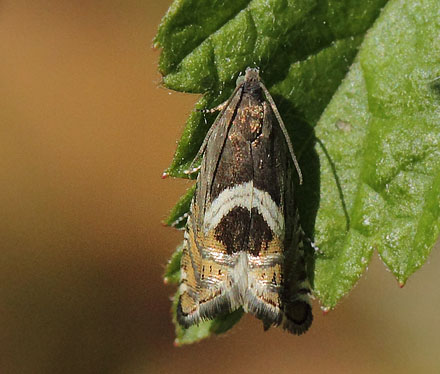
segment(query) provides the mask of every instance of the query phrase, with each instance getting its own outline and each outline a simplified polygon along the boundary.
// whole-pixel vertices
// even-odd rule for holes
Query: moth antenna
[[[260,85],[264,92],[267,100],[268,100],[274,112],[277,119],[286,141],[288,146],[291,157],[297,171],[299,178],[299,184],[302,185],[303,181],[302,173],[295,155],[291,141],[286,128],[277,108],[269,92],[263,83],[260,80]]]

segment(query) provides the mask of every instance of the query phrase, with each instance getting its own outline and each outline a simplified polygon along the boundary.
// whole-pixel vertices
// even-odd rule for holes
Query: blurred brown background
[[[159,52],[151,49],[153,35],[171,1],[135,0],[120,1],[4,0],[0,2],[0,330],[0,373],[254,373],[440,373],[440,299],[439,252],[435,250],[426,265],[410,279],[406,287],[400,290],[392,276],[376,258],[349,297],[334,311],[324,317],[315,305],[315,322],[310,332],[301,337],[291,336],[276,329],[263,333],[261,323],[248,316],[229,334],[188,347],[173,348],[174,333],[169,314],[169,297],[175,289],[163,285],[161,275],[167,259],[182,238],[182,233],[162,226],[160,222],[189,185],[187,181],[159,178],[172,157],[178,137],[197,97],[168,91],[161,87],[157,66]]]

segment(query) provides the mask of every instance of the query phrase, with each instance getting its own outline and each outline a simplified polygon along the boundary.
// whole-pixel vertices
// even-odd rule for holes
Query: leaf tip
[[[154,50],[158,50],[161,46],[159,40],[158,42],[157,38],[154,38],[152,42],[152,47]]]
[[[181,345],[180,341],[176,338],[173,343],[173,346],[176,347],[180,347]]]
[[[326,307],[322,306],[324,307],[321,307],[322,312],[324,316],[328,314],[330,312],[331,308],[327,306]]]

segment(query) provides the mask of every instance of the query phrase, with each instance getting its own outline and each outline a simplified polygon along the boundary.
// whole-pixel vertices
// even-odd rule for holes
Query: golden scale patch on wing
[[[222,261],[217,262],[215,258],[219,258],[229,257],[224,246],[214,238],[214,229],[204,237],[202,231],[194,232],[190,221],[188,227],[188,236],[187,245],[184,250],[182,260],[182,268],[186,274],[186,278],[181,280],[190,290],[195,291],[191,294],[198,296],[196,301],[187,290],[183,290],[181,297],[181,301],[182,311],[186,314],[190,314],[196,311],[199,307],[199,305],[212,300],[216,297],[220,295],[222,291],[221,286],[227,287],[227,276],[229,272],[229,266],[222,263]],[[203,258],[201,254],[209,256],[209,258]],[[198,278],[196,276],[194,266],[197,270]],[[195,246],[197,241],[199,247]],[[192,257],[193,263],[191,261],[190,253]],[[199,248],[202,253],[199,252]]]
[[[196,287],[193,287],[195,284],[194,270],[192,266],[188,266],[186,273],[186,278],[182,280],[182,284],[186,286],[182,291],[180,296],[181,310],[186,314],[191,314],[195,312],[198,308],[197,301],[195,297],[197,294]],[[190,256],[185,256],[185,249],[182,259],[182,270],[185,263],[183,261]]]
[[[227,272],[224,265],[219,264],[212,259],[202,259],[201,276],[201,280],[214,283],[219,282],[225,279],[225,276]]]
[[[240,109],[237,116],[236,120],[238,123],[245,124],[250,128],[251,132],[257,132],[261,130],[264,114],[263,105],[248,105],[250,106],[245,106]]]
[[[208,285],[202,286],[199,292],[199,303],[202,304],[210,301],[221,294],[221,289],[217,287],[218,288],[212,287],[208,287]]]
[[[261,300],[266,303],[279,308],[281,303],[280,298],[280,290],[283,279],[282,277],[283,271],[281,264],[274,264],[273,266],[263,267],[256,267],[249,270],[251,278],[255,279],[255,295]]]
[[[284,258],[282,242],[279,238],[274,237],[265,248],[261,250],[258,256],[252,256],[249,261],[250,269],[249,268],[250,277],[254,279],[256,284],[255,293],[256,297],[265,303],[277,308],[280,308],[281,301],[280,298],[280,291],[283,281],[283,268]]]
[[[202,259],[200,274],[199,303],[203,303],[209,301],[220,295],[222,291],[222,284],[225,288],[227,277],[229,271],[227,266],[217,263],[213,258],[209,258]]]
[[[223,243],[222,243],[216,239],[215,232],[215,228],[214,228],[210,230],[209,230],[206,235],[205,235],[200,239],[204,241],[203,242],[205,248],[209,248],[210,254],[212,250],[213,251],[220,253],[218,254],[223,254],[226,256],[228,255],[227,252],[226,248]]]
[[[259,267],[251,268],[250,271],[255,278],[260,284],[276,286],[280,286],[282,282],[282,276],[283,270],[281,264],[276,264],[266,267]]]
[[[251,256],[249,259],[249,263],[251,267],[261,267],[270,266],[276,263],[284,262],[284,253],[282,245],[282,241],[278,238],[274,237],[271,241],[262,243],[261,248],[257,256]]]
[[[183,313],[187,314],[191,314],[197,311],[198,307],[197,301],[186,291],[184,291],[180,296],[181,310],[182,308]]]
[[[211,230],[205,235],[201,232],[198,233],[198,241],[206,251],[206,257],[202,259],[200,274],[201,280],[213,284],[222,282],[226,280],[231,266],[233,262],[230,255],[228,254],[224,245],[215,238],[215,229]]]
[[[281,302],[279,290],[271,291],[267,289],[265,289],[261,295],[257,295],[258,298],[267,304],[268,304],[276,308],[281,308]]]
[[[182,268],[186,274],[186,283],[188,287],[195,291],[197,290],[196,270],[199,274],[202,258],[196,245],[194,234],[190,223],[187,238],[186,245],[183,252],[182,260],[181,264]]]
[[[182,289],[180,300],[183,313],[187,314],[191,314],[197,311],[198,307],[198,303],[197,296],[200,290],[198,277],[199,277],[202,259],[201,255],[196,245],[191,216],[188,220],[187,227],[186,239],[181,261],[181,282],[184,286]]]
[[[282,254],[283,252],[283,245],[281,239],[274,237],[271,241],[266,244],[268,245],[264,247],[260,252],[260,257],[263,258],[266,256],[271,255]]]

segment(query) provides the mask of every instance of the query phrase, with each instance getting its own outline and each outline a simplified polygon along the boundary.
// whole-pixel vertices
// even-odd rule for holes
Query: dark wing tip
[[[301,300],[297,300],[293,302],[288,304],[285,309],[285,319],[283,322],[283,328],[294,334],[299,335],[303,334],[308,330],[312,323],[313,319],[312,309],[310,304],[306,301]]]

